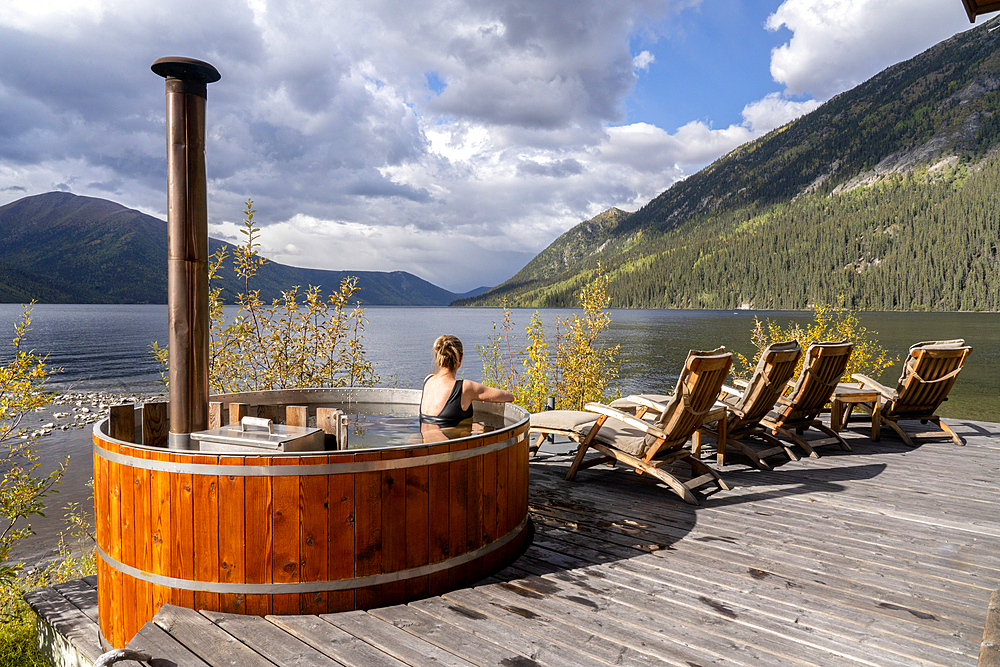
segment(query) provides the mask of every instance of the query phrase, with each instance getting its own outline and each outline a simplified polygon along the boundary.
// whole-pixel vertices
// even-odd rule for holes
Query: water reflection
[[[414,444],[439,442],[466,437],[476,434],[481,434],[496,430],[497,427],[486,423],[470,420],[453,427],[443,427],[431,424],[420,424],[420,433],[414,435],[410,442]]]
[[[491,415],[477,415],[473,418],[453,427],[444,427],[428,424],[420,424],[415,412],[413,414],[396,412],[387,414],[355,413],[348,415],[349,436],[347,449],[369,449],[418,444],[440,442],[491,432],[504,426],[502,418],[491,419]]]

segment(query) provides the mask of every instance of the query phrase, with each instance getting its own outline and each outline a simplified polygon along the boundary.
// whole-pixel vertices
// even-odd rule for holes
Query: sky
[[[613,206],[633,212],[671,186],[742,144],[818,107],[823,101],[971,26],[958,0],[434,0],[2,0],[0,21],[0,205],[28,196],[56,190],[111,200],[166,219],[165,85],[148,67],[162,56],[187,56],[211,62],[223,77],[208,87],[206,142],[210,236],[238,243],[244,202],[252,197],[264,255],[283,264],[335,270],[406,270],[456,293],[504,282],[565,231]]]

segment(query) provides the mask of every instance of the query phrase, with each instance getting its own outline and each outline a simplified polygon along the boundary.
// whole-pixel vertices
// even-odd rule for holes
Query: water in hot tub
[[[476,413],[473,418],[454,427],[441,427],[419,423],[417,406],[384,405],[380,406],[366,404],[362,406],[332,406],[344,411],[348,418],[347,449],[370,449],[446,441],[494,431],[505,426],[503,417],[487,413]]]

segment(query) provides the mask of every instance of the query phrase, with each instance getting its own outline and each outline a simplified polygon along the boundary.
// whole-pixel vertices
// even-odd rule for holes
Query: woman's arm
[[[465,380],[463,387],[463,394],[470,397],[471,400],[475,400],[500,403],[505,402],[512,402],[515,398],[513,394],[508,391],[487,386],[471,380]]]

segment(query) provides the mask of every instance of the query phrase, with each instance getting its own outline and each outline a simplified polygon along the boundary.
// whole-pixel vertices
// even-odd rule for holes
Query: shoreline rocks
[[[167,400],[167,396],[163,393],[152,394],[144,393],[113,393],[101,391],[88,391],[72,392],[52,393],[49,404],[35,410],[37,422],[31,423],[26,417],[24,426],[29,430],[22,438],[34,437],[38,438],[50,435],[56,431],[66,431],[74,429],[82,429],[108,417],[111,406],[126,403],[132,403],[138,406],[147,402]]]

